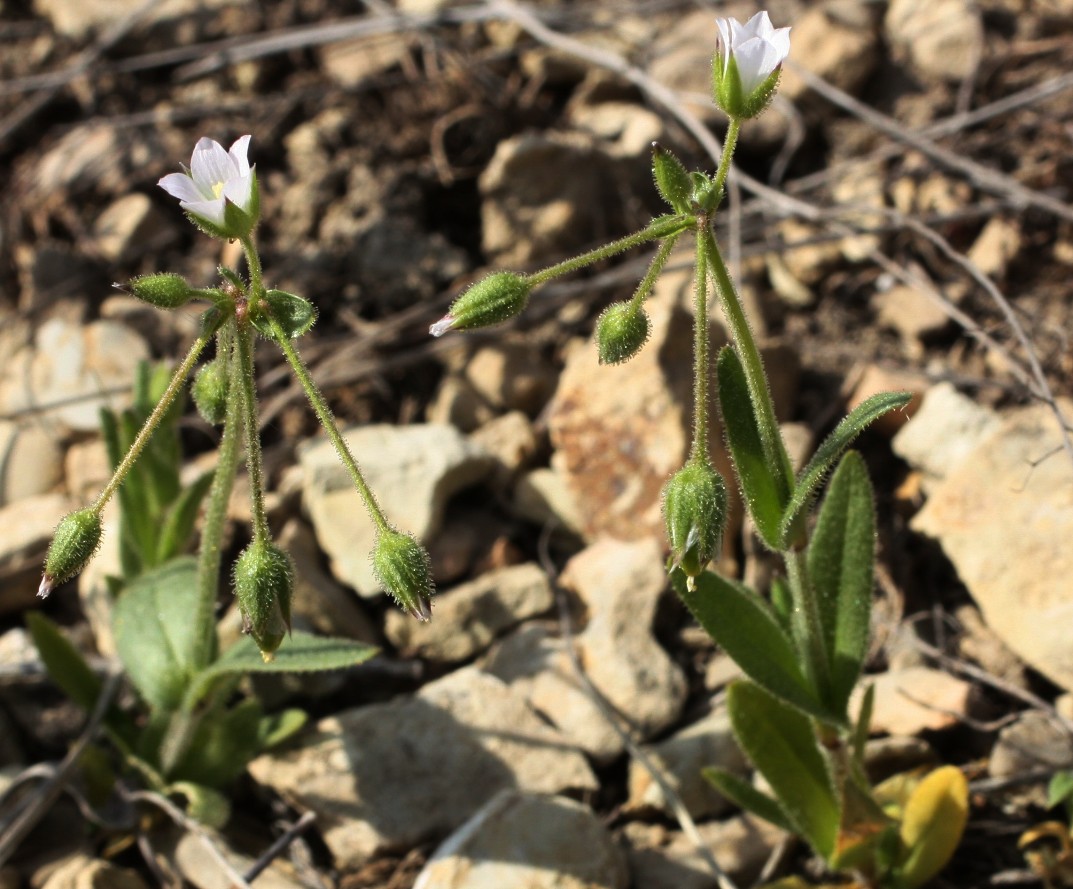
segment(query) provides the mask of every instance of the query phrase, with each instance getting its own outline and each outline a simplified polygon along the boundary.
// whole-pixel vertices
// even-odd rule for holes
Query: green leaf
[[[197,580],[196,561],[191,557],[180,557],[143,574],[129,584],[116,603],[113,621],[117,651],[135,687],[153,707],[168,710],[179,709],[191,678],[194,664],[193,653],[197,643],[197,630],[192,619],[197,605]]]
[[[960,841],[968,817],[969,801],[968,783],[960,770],[953,766],[943,766],[929,773],[915,788],[906,805],[900,827],[900,836],[905,854],[900,864],[901,883],[908,889],[914,889],[927,883],[947,864]]]
[[[870,682],[865,689],[852,738],[852,748],[855,761],[863,764],[873,714],[875,695],[875,684]]]
[[[728,690],[728,710],[736,736],[742,749],[767,781],[786,816],[797,830],[826,860],[833,853],[840,817],[839,806],[823,756],[819,750],[809,718],[748,680],[739,680]]]
[[[798,833],[797,829],[787,817],[777,801],[738,776],[721,768],[715,767],[702,768],[702,775],[721,794],[740,808],[754,814],[789,833]]]
[[[717,374],[720,406],[730,452],[749,512],[764,543],[772,549],[780,549],[780,526],[786,501],[780,481],[765,457],[759,425],[749,393],[744,371],[737,355],[731,347],[724,347],[717,358]]]
[[[871,423],[888,412],[905,407],[913,397],[909,392],[879,393],[866,400],[843,419],[817,449],[813,457],[799,475],[797,483],[783,514],[778,539],[780,548],[785,548],[797,534],[825,476],[851,442]]]
[[[228,798],[215,789],[189,781],[178,781],[167,786],[167,794],[180,794],[187,799],[186,813],[196,821],[210,828],[221,829],[227,824],[231,814],[231,806]]]
[[[271,318],[279,323],[286,335],[293,339],[306,333],[316,321],[316,309],[309,301],[297,295],[278,290],[270,290],[264,295],[268,306],[267,311],[250,317],[254,325],[265,337],[274,338],[271,323]]]
[[[377,648],[348,639],[333,637],[322,637],[295,630],[289,639],[275,652],[272,660],[266,662],[256,644],[250,637],[244,637],[234,644],[216,661],[203,670],[188,690],[186,708],[191,710],[211,688],[217,679],[223,676],[255,672],[268,673],[313,672],[347,668],[362,663],[378,652]]]
[[[28,612],[25,619],[34,644],[51,678],[72,701],[86,711],[92,711],[103,688],[103,683],[82,656],[61,631],[56,624],[39,612]]]
[[[259,702],[253,698],[246,698],[230,709],[213,709],[199,720],[190,743],[177,764],[169,771],[169,779],[190,781],[209,787],[225,787],[243,774],[249,762],[262,751],[260,730],[263,712]]]
[[[762,598],[745,587],[707,571],[694,578],[694,587],[690,590],[684,573],[676,568],[670,576],[675,590],[700,624],[752,680],[792,705],[825,721],[837,721],[819,700],[799,666],[793,644]]]
[[[259,728],[260,748],[264,750],[281,744],[301,730],[308,721],[308,714],[301,709],[291,708],[276,714],[271,714],[262,718]]]
[[[1067,770],[1060,770],[1055,772],[1049,783],[1047,793],[1047,807],[1052,808],[1060,804],[1066,803],[1073,799],[1073,771]]]
[[[183,553],[191,539],[200,505],[212,483],[214,472],[208,471],[200,476],[196,481],[180,493],[179,497],[172,502],[165,514],[157,541],[155,565],[163,564],[170,559]]]
[[[831,706],[842,714],[867,656],[872,595],[875,540],[874,497],[863,458],[856,452],[850,450],[842,459],[834,475],[819,513],[817,524],[807,554],[808,570],[816,595],[824,643],[832,670]]]

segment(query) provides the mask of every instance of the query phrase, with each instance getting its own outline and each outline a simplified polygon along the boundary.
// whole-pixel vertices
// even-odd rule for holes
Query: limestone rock
[[[105,208],[97,218],[93,227],[94,244],[98,253],[110,263],[132,263],[149,254],[163,250],[175,240],[176,229],[168,224],[162,212],[147,195],[140,193],[130,193],[121,197]]]
[[[483,424],[471,434],[470,439],[479,447],[496,458],[501,465],[503,473],[509,478],[523,468],[536,454],[539,444],[537,434],[530,419],[521,411],[516,410],[496,417]]]
[[[443,836],[458,827],[501,790],[511,788],[536,793],[597,789],[597,780],[579,752],[535,715],[520,697],[496,678],[469,666],[427,685],[415,696],[348,710],[322,720],[288,749],[259,757],[249,768],[255,779],[274,788],[294,804],[317,811],[324,836],[339,868],[357,866],[382,850],[405,848]]]
[[[914,735],[924,730],[936,731],[950,728],[958,723],[958,716],[970,714],[972,687],[968,682],[941,671],[926,667],[910,667],[881,673],[874,678],[875,697],[871,731],[898,735]],[[858,712],[864,687],[858,686],[850,705],[850,713]]]
[[[870,11],[865,4],[841,1],[811,5],[792,22],[792,48],[790,58],[793,63],[786,67],[778,92],[790,100],[798,100],[809,89],[795,70],[798,65],[845,92],[856,96],[872,72],[879,57],[879,35]]]
[[[597,816],[584,804],[558,797],[538,796],[509,789],[501,791],[438,848],[415,881],[414,889],[499,889],[524,886],[528,889],[625,889],[628,883],[624,858]]]
[[[549,525],[580,534],[584,523],[580,509],[565,476],[553,468],[539,467],[524,475],[515,488],[513,507],[518,515],[540,526]]]
[[[874,295],[872,305],[880,325],[897,331],[911,350],[919,352],[919,341],[950,326],[951,319],[942,306],[924,292],[904,285],[897,285]]]
[[[1021,248],[1023,239],[1020,227],[1017,222],[998,217],[994,217],[987,222],[967,254],[967,258],[974,263],[983,274],[998,280],[1005,278],[1009,264],[1017,255]]]
[[[69,859],[54,869],[43,885],[41,889],[145,889],[146,885],[136,871],[118,867],[108,862],[79,854]]]
[[[0,413],[11,413],[30,408],[48,408],[42,416],[74,431],[95,431],[99,424],[99,409],[106,405],[115,408],[123,407],[130,397],[125,394],[131,385],[138,362],[149,358],[148,350],[143,340],[128,328],[111,321],[97,321],[84,326],[53,318],[37,330],[33,348],[21,350],[7,362],[0,380]]]
[[[63,494],[51,493],[23,499],[0,508],[0,615],[16,611],[33,602],[40,581],[41,569],[48,545],[58,524],[64,516],[80,505]]]
[[[894,47],[907,55],[913,71],[926,79],[945,80],[959,80],[969,76],[974,72],[983,52],[984,36],[980,8],[969,0],[892,0],[888,7],[884,23],[888,40]]]
[[[440,661],[455,662],[467,660],[487,647],[497,635],[525,619],[549,610],[555,601],[547,575],[536,564],[528,563],[489,572],[470,582],[438,594],[433,601],[435,620],[422,623],[399,611],[389,611],[386,618],[385,632],[390,641],[409,656],[414,655]]]
[[[439,527],[446,501],[456,492],[483,479],[493,470],[495,461],[451,426],[421,425],[405,426],[380,425],[350,428],[342,432],[391,523],[423,540],[433,535]],[[328,441],[321,439],[301,447],[298,455],[304,474],[304,501],[321,548],[330,556],[333,574],[365,596],[376,595],[380,589],[373,572],[370,557],[376,538],[375,526],[365,513],[351,480]]]
[[[99,31],[139,10],[141,4],[136,0],[83,0],[77,3],[71,3],[66,0],[34,0],[35,11],[49,19],[57,32],[71,38],[80,39],[95,31]],[[238,4],[242,0],[167,0],[147,11],[142,20],[152,22],[168,21],[208,9]]]
[[[56,431],[41,423],[18,423],[0,420],[0,506],[28,497],[47,493],[59,483],[63,475],[63,454],[56,439]]]
[[[1008,777],[1043,768],[1066,769],[1073,767],[1073,744],[1066,729],[1046,713],[1039,711],[1029,711],[1024,713],[1014,722],[1002,728],[990,756],[988,771],[993,777]]]
[[[703,718],[669,737],[649,747],[646,752],[695,819],[723,814],[731,805],[703,776],[700,770],[715,765],[745,778],[748,771],[748,764],[733,735],[728,714],[725,709],[716,709]],[[636,758],[630,762],[628,805],[632,808],[652,806],[671,814],[672,809],[652,775]]]
[[[497,410],[518,410],[534,417],[542,409],[553,390],[556,382],[554,369],[533,347],[512,343],[498,343],[482,346],[476,350],[465,365],[464,376],[483,400]]]
[[[1052,681],[1068,690],[1073,689],[1073,652],[1068,643],[1068,628],[1073,620],[1073,590],[1060,580],[1073,575],[1073,552],[1068,544],[1073,537],[1073,467],[1063,448],[1055,417],[1045,405],[1015,410],[945,477],[910,526],[938,540],[981,610],[989,626],[1016,653]],[[1071,416],[1069,401],[1059,402],[1065,416]]]

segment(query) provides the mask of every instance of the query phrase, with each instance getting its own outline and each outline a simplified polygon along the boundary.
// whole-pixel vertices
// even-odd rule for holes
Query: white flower
[[[217,141],[204,137],[200,139],[194,149],[189,170],[183,173],[172,173],[160,179],[159,186],[178,199],[182,208],[191,214],[219,229],[221,234],[237,235],[246,233],[255,221],[257,212],[256,176],[247,159],[247,152],[251,136],[245,135],[236,140],[228,152]],[[250,220],[249,224],[235,225],[235,221],[228,212],[229,203],[237,208]],[[245,228],[246,232],[235,231],[239,229]]]
[[[774,91],[782,64],[789,54],[790,44],[790,27],[774,29],[766,11],[761,11],[743,25],[733,18],[720,18],[716,20],[719,37],[713,72],[717,101],[732,116],[753,117],[765,107]],[[733,63],[741,91],[732,86],[735,79],[727,76]]]

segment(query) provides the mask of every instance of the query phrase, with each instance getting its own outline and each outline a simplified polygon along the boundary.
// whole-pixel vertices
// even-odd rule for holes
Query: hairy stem
[[[253,357],[253,328],[247,319],[238,324],[235,339],[235,352],[237,363],[236,383],[239,392],[238,403],[241,407],[246,447],[246,460],[249,479],[254,542],[266,543],[270,536],[264,497],[264,477],[256,398],[255,371]]]

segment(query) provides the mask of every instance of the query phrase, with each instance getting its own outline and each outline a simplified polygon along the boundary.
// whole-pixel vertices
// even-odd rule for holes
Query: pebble
[[[984,47],[984,32],[980,8],[969,0],[891,0],[886,13],[884,24],[887,38],[893,47],[907,57],[913,72],[928,80],[960,80],[972,76],[981,58]]]
[[[1016,721],[1003,727],[999,732],[997,740],[992,748],[988,765],[988,772],[992,777],[1001,778],[1010,777],[1045,768],[1056,769],[1068,769],[1073,767],[1073,742],[1067,729],[1046,713],[1041,711],[1027,711],[1019,716]]]
[[[78,854],[55,867],[41,886],[41,889],[146,889],[146,884],[134,870],[118,867],[108,862],[82,854]]]
[[[63,477],[63,453],[57,440],[55,431],[43,422],[24,422],[20,423],[0,420],[0,506],[28,497],[47,493],[58,485]]]
[[[110,263],[130,264],[150,254],[158,253],[169,247],[176,238],[176,229],[169,224],[163,213],[146,194],[136,192],[122,196],[110,204],[100,213],[93,226],[94,245],[98,253]]]
[[[41,576],[41,570],[47,548],[61,519],[79,505],[64,494],[48,493],[20,500],[0,508],[0,615],[18,611],[34,603]]]
[[[959,725],[959,718],[970,715],[973,691],[970,683],[941,671],[922,666],[891,670],[869,678],[875,690],[874,705],[871,729],[872,733],[912,736],[924,731],[939,731]],[[850,703],[850,712],[858,712],[864,687],[862,683],[855,691]]]

